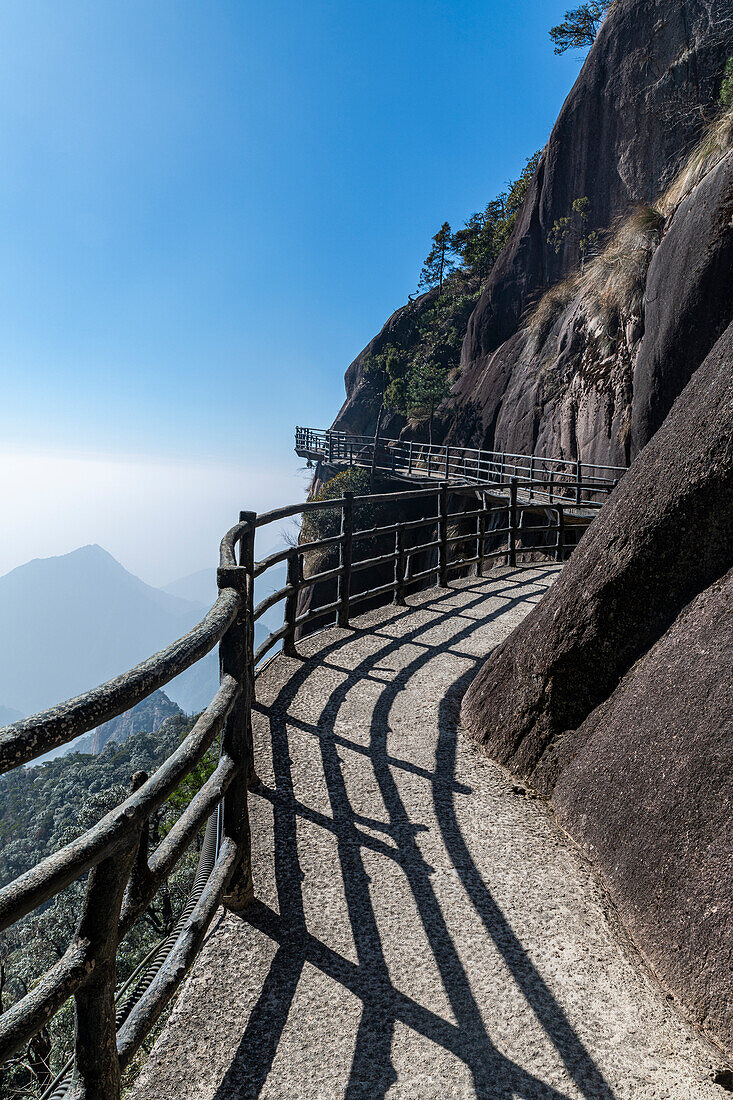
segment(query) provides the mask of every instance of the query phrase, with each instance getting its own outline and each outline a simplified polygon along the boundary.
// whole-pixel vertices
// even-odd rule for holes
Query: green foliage
[[[365,357],[362,364],[364,378],[376,401],[383,407],[395,410],[401,409],[404,398],[404,381],[406,361],[403,349],[391,343],[385,345],[380,352]]]
[[[719,103],[724,112],[733,108],[733,56],[727,60],[725,67],[719,93]]]
[[[446,374],[434,360],[428,360],[414,371],[409,389],[409,399],[413,407],[426,406],[434,409],[437,405],[448,393],[448,388]]]
[[[447,373],[435,359],[428,358],[423,362],[418,364],[413,368],[408,389],[408,398],[411,417],[427,421],[429,426],[429,441],[432,445],[432,428],[435,411],[449,392],[450,388]]]
[[[97,756],[76,752],[38,765],[16,769],[0,777],[0,882],[4,884],[22,873],[66,842],[65,838],[82,831],[79,822],[88,819],[99,795],[105,801],[110,791],[127,790],[132,773],[140,770],[151,772],[178,746],[180,738],[190,726],[190,721],[181,716],[168,720],[153,734],[142,731],[129,737],[122,745],[110,740]]]
[[[566,11],[564,22],[552,28],[549,32],[550,37],[554,44],[556,54],[562,54],[571,49],[582,49],[592,46],[601,25],[612,4],[612,0],[591,0],[591,2],[581,4],[578,8]]]
[[[571,217],[568,215],[555,220],[552,229],[548,235],[548,242],[556,254],[559,253],[570,231],[571,223]]]
[[[430,289],[437,286],[441,292],[445,277],[455,268],[453,235],[449,223],[445,221],[433,238],[432,248],[424,262],[419,283],[419,288]]]
[[[584,267],[585,262],[598,240],[598,235],[596,231],[588,231],[588,223],[590,215],[590,202],[586,195],[573,201],[570,214],[555,221],[552,229],[548,235],[548,242],[555,252],[559,253],[567,240],[576,240],[581,259],[581,271]]]
[[[461,259],[463,269],[467,274],[476,276],[483,282],[501,253],[514,227],[517,217],[528,191],[542,154],[538,151],[527,162],[518,179],[509,185],[508,189],[491,201],[483,211],[473,214],[459,231],[453,235],[453,249]]]
[[[401,346],[391,342],[384,345],[381,351],[367,362],[367,371],[372,372],[382,371],[384,407],[411,419],[432,421],[433,413],[448,391],[450,375],[458,368],[465,325],[478,295],[475,284],[467,284],[463,276],[457,271],[447,283],[443,295],[437,298],[430,308],[416,310],[405,343]],[[437,399],[429,395],[440,393]]]
[[[144,731],[129,736],[121,746],[110,740],[98,756],[76,752],[40,765],[17,769],[0,778],[0,884],[10,881],[48,855],[78,837],[127,797],[131,775],[137,771],[153,772],[174,751],[192,727],[194,719],[178,716],[167,719],[153,735]],[[40,976],[63,956],[77,922],[86,882],[82,878],[60,894],[55,900],[5,931],[0,937],[0,1011],[7,1009],[37,983]],[[125,980],[159,940],[172,929],[192,885],[201,841],[200,836],[120,947],[117,962],[119,981]],[[9,1068],[0,1073],[0,1098],[36,1097],[72,1050],[73,1012],[70,1002],[59,1012],[49,1026]],[[215,767],[219,748],[214,744],[191,776],[185,779],[150,821],[150,840],[153,850]]]
[[[350,468],[339,473],[324,483],[312,499],[319,501],[326,501],[341,498],[347,490],[358,496],[368,495],[370,491],[370,476],[367,470],[359,468]],[[339,535],[341,520],[341,509],[336,507],[317,509],[304,515],[302,529],[303,541],[310,542]],[[366,502],[360,502],[355,505],[354,518],[356,529],[362,529],[373,525],[373,506]]]
[[[539,151],[529,158],[519,177],[481,211],[472,215],[454,234],[446,221],[433,238],[432,247],[422,269],[420,285],[438,292],[405,307],[394,335],[383,342],[379,348],[362,359],[363,384],[378,410],[390,410],[410,419],[428,423],[431,436],[434,413],[449,390],[451,378],[459,367],[461,348],[468,318],[480,293],[481,285],[488,275],[511,234],[541,158]]]

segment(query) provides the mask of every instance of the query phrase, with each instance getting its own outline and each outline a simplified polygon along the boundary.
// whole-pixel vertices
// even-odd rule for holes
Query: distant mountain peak
[[[96,543],[91,543],[82,546],[62,556],[69,557],[76,555],[82,555],[97,556],[114,561],[119,564],[112,554],[100,545]]]
[[[103,547],[93,542],[61,555],[34,559],[0,578],[0,698],[4,705],[27,715],[84,692],[134,666],[190,630],[202,617],[206,608],[148,585],[129,571]],[[215,654],[202,666],[183,674],[184,680],[168,686],[173,698],[191,712],[209,703],[218,683]]]

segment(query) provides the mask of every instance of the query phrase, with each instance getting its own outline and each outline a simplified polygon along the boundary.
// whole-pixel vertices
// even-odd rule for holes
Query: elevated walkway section
[[[258,677],[254,717],[255,755],[261,786],[250,798],[256,903],[244,916],[220,915],[165,1029],[130,1095],[135,1100],[372,1100],[386,1096],[424,1100],[479,1097],[489,1100],[720,1100],[707,1049],[677,1016],[640,965],[614,917],[600,883],[541,802],[465,741],[458,726],[459,701],[479,665],[539,601],[561,567],[546,564],[506,569],[408,597],[408,607],[383,607],[353,620],[351,629],[331,628],[300,642],[300,658],[276,656]]]
[[[378,439],[333,430],[295,427],[295,452],[311,465],[321,463],[330,466],[372,468],[400,480],[428,484],[437,481],[455,486],[494,485],[498,494],[507,493],[511,484],[522,502],[564,509],[570,514],[592,518],[626,471],[626,467],[617,467],[558,457],[499,452],[447,444],[436,445],[384,438]]]

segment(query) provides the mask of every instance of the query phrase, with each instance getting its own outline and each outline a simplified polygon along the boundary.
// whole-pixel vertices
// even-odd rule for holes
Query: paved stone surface
[[[221,916],[131,1096],[136,1100],[315,1100],[405,1098],[688,1100],[726,1096],[711,1080],[711,1053],[672,1009],[642,969],[616,922],[597,879],[542,804],[465,741],[456,725],[460,698],[478,664],[536,603],[557,574],[557,566],[536,566],[463,581],[410,598],[411,609],[383,608],[356,620],[356,631],[329,630],[300,643],[305,662],[278,657],[259,678],[255,757],[263,787],[251,800],[257,904],[246,919]]]

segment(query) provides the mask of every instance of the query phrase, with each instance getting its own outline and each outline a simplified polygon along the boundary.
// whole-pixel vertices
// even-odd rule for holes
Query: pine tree
[[[434,358],[427,358],[418,362],[413,370],[410,381],[409,398],[412,415],[428,422],[429,442],[432,445],[434,414],[439,405],[448,394],[450,389],[447,372]]]
[[[561,54],[571,49],[582,49],[591,46],[606,15],[612,4],[612,0],[592,0],[575,9],[566,11],[564,22],[552,28],[549,33],[554,44],[556,54]]]
[[[508,190],[502,193],[489,203],[484,210],[471,216],[462,228],[453,235],[453,249],[461,258],[463,270],[472,275],[478,277],[481,282],[486,278],[508,240],[541,158],[541,152],[536,152],[527,162],[518,179],[507,186]]]
[[[442,292],[443,283],[447,275],[455,268],[453,235],[449,223],[445,221],[433,238],[433,245],[423,264],[420,281],[419,288],[431,289],[437,285],[439,290],[439,297]]]
[[[378,406],[378,410],[374,438],[370,479],[371,491],[374,491],[379,443],[383,417],[386,409],[391,408],[401,412],[404,406],[403,357],[394,345],[387,344],[381,352],[366,357],[363,364],[364,381]]]

